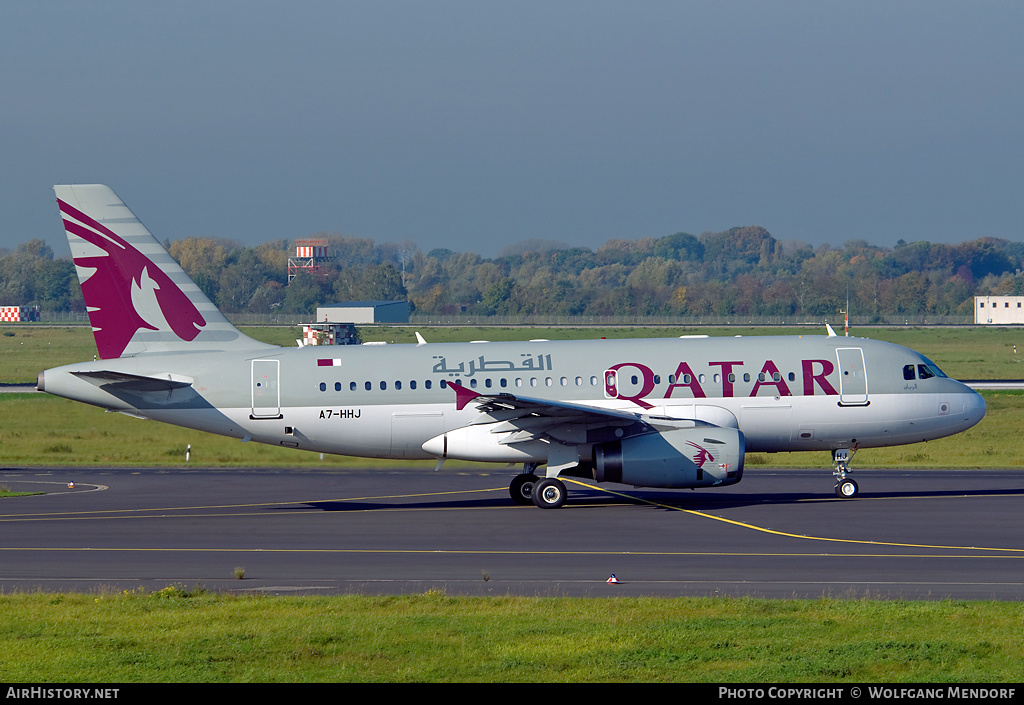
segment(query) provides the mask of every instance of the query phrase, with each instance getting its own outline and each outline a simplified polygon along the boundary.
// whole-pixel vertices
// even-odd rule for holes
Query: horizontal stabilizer
[[[190,378],[169,373],[152,376],[147,376],[111,371],[81,371],[70,373],[75,376],[98,386],[112,384],[123,390],[141,392],[157,392],[190,387],[194,381]]]

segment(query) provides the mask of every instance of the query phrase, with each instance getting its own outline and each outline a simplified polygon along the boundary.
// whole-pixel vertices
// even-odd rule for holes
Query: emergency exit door
[[[868,393],[868,385],[863,350],[859,348],[837,348],[836,352],[839,368],[840,396],[840,403],[844,405],[865,405],[869,404]]]

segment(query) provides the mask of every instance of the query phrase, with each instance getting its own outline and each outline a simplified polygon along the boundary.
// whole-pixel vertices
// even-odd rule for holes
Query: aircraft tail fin
[[[243,350],[273,347],[245,336],[228,321],[138,219],[108,186],[96,185],[56,185],[54,189],[79,279],[100,357],[106,359],[154,352]]]

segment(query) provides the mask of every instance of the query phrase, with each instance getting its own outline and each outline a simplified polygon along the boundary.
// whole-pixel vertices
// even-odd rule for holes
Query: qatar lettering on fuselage
[[[776,396],[794,396],[794,392],[774,360],[766,360],[755,377],[749,394],[737,394],[737,372],[747,364],[743,360],[708,361],[707,366],[713,369],[712,381],[695,372],[687,361],[679,362],[662,397],[668,399],[688,396],[681,390],[688,389],[690,398],[707,398],[710,390],[715,397],[758,396],[762,389],[771,388]],[[649,367],[641,363],[627,362],[614,365],[605,373],[605,386],[609,396],[633,402],[644,408],[654,407],[646,399],[654,392],[658,385],[660,377]],[[835,363],[826,359],[803,359],[801,363],[801,384],[797,388],[804,397],[818,394],[839,396],[838,392],[827,377],[835,371]],[[635,394],[623,394],[617,383],[619,373],[629,368],[636,370],[641,377],[640,388]],[[793,374],[792,382],[796,387],[797,381]],[[720,387],[713,388],[707,385],[716,385],[715,379]],[[750,382],[749,376],[743,382]]]

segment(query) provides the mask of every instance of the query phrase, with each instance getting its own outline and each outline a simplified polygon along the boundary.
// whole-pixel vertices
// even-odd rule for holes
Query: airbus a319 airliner
[[[684,337],[676,339],[492,342],[282,348],[255,341],[233,327],[110,188],[102,185],[65,185],[54,187],[98,349],[100,359],[47,370],[38,376],[38,390],[122,413],[250,441],[334,454],[393,459],[455,459],[524,465],[509,487],[513,501],[545,508],[560,508],[567,498],[561,475],[654,488],[718,487],[741,481],[746,452],[827,451],[833,454],[837,496],[850,499],[860,491],[850,475],[849,458],[857,449],[922,442],[958,433],[981,421],[986,404],[975,391],[943,374],[931,361],[915,351],[889,343],[830,335],[771,337]]]

